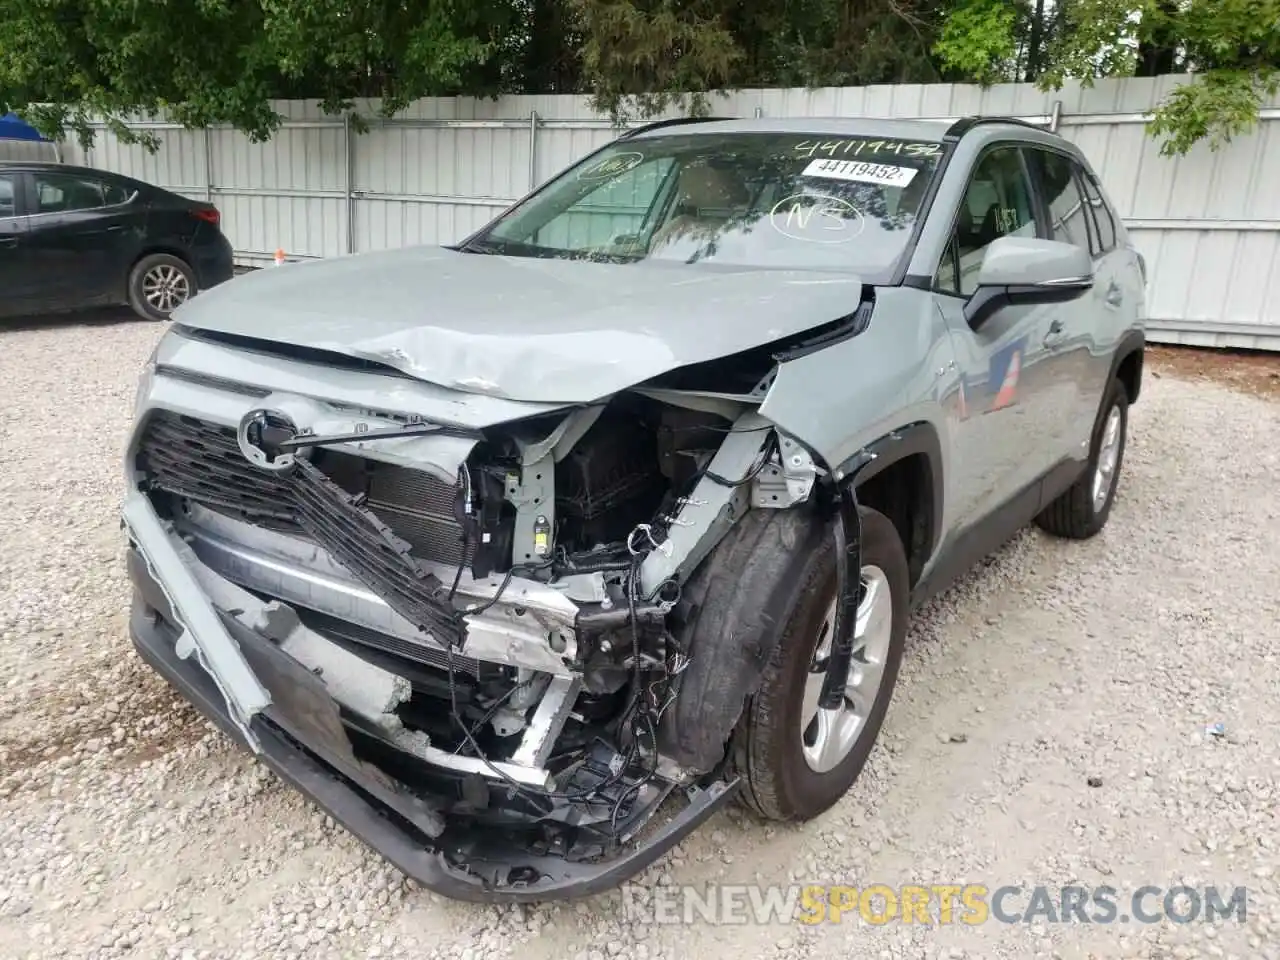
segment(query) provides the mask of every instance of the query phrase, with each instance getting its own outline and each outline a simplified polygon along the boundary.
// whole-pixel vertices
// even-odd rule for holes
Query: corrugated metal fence
[[[419,101],[392,120],[370,119],[371,129],[359,134],[344,118],[325,116],[315,102],[293,101],[276,105],[286,122],[270,143],[256,145],[231,129],[189,131],[165,122],[137,122],[159,136],[159,152],[122,144],[104,130],[90,152],[65,144],[66,160],[118,171],[218,204],[241,264],[263,264],[280,248],[292,257],[323,257],[396,246],[452,242],[463,237],[571,162],[616,136],[617,131],[580,96],[516,96],[490,100],[440,98]],[[1165,159],[1143,129],[1146,116],[1178,80],[1161,78],[1111,81],[1044,94],[1029,85],[906,85],[856,88],[741,91],[713,103],[716,115],[783,117],[859,116],[942,119],[976,114],[1015,116],[1051,127],[1079,144],[1093,160],[1152,271],[1149,295],[1152,340],[1280,350],[1280,182],[1280,108],[1270,103],[1256,132],[1215,153],[1201,145],[1185,158]],[[356,107],[368,119],[375,103]]]

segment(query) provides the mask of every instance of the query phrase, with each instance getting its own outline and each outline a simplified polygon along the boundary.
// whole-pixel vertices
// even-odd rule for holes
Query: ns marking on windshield
[[[850,241],[860,235],[865,227],[865,220],[859,209],[841,198],[801,193],[786,197],[776,203],[769,213],[769,224],[779,233],[791,239],[820,243],[841,243]]]

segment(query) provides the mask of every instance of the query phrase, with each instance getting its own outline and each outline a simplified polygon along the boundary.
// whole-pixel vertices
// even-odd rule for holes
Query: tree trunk
[[[1139,44],[1137,55],[1136,75],[1150,77],[1169,74],[1176,71],[1178,56],[1178,40],[1176,29],[1170,21],[1164,21]],[[1177,16],[1178,8],[1176,0],[1161,0],[1159,5],[1162,13],[1171,20]]]
[[[1035,7],[1032,17],[1027,46],[1027,59],[1025,77],[1026,82],[1034,82],[1043,68],[1044,57],[1042,47],[1044,43],[1044,14],[1045,0],[1036,0]]]

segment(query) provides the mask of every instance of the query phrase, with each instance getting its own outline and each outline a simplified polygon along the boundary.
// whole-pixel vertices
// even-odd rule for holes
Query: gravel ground
[[[643,878],[643,883],[923,883],[1173,885],[1249,885],[1245,924],[872,926],[858,924],[657,926],[633,921],[612,895],[574,906],[486,909],[441,901],[401,877],[198,719],[132,654],[126,635],[127,586],[120,567],[119,462],[139,368],[161,328],[135,322],[62,322],[0,332],[0,719],[0,955],[8,957],[248,957],[581,958],[920,957],[1280,957],[1280,756],[1273,719],[1280,694],[1280,528],[1280,404],[1167,374],[1149,378],[1135,415],[1119,500],[1106,533],[1088,544],[1064,544],[1030,530],[918,617],[883,740],[853,793],[824,819],[801,829],[766,827],[734,812],[721,816]]]

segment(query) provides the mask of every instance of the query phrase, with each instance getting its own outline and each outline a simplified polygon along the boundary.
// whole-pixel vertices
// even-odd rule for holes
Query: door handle
[[[1043,342],[1045,346],[1049,346],[1061,339],[1064,329],[1064,325],[1062,319],[1054,319],[1051,323],[1045,336]]]
[[[7,248],[16,247],[18,243],[17,237],[9,236],[4,237],[0,237],[0,247]]]

